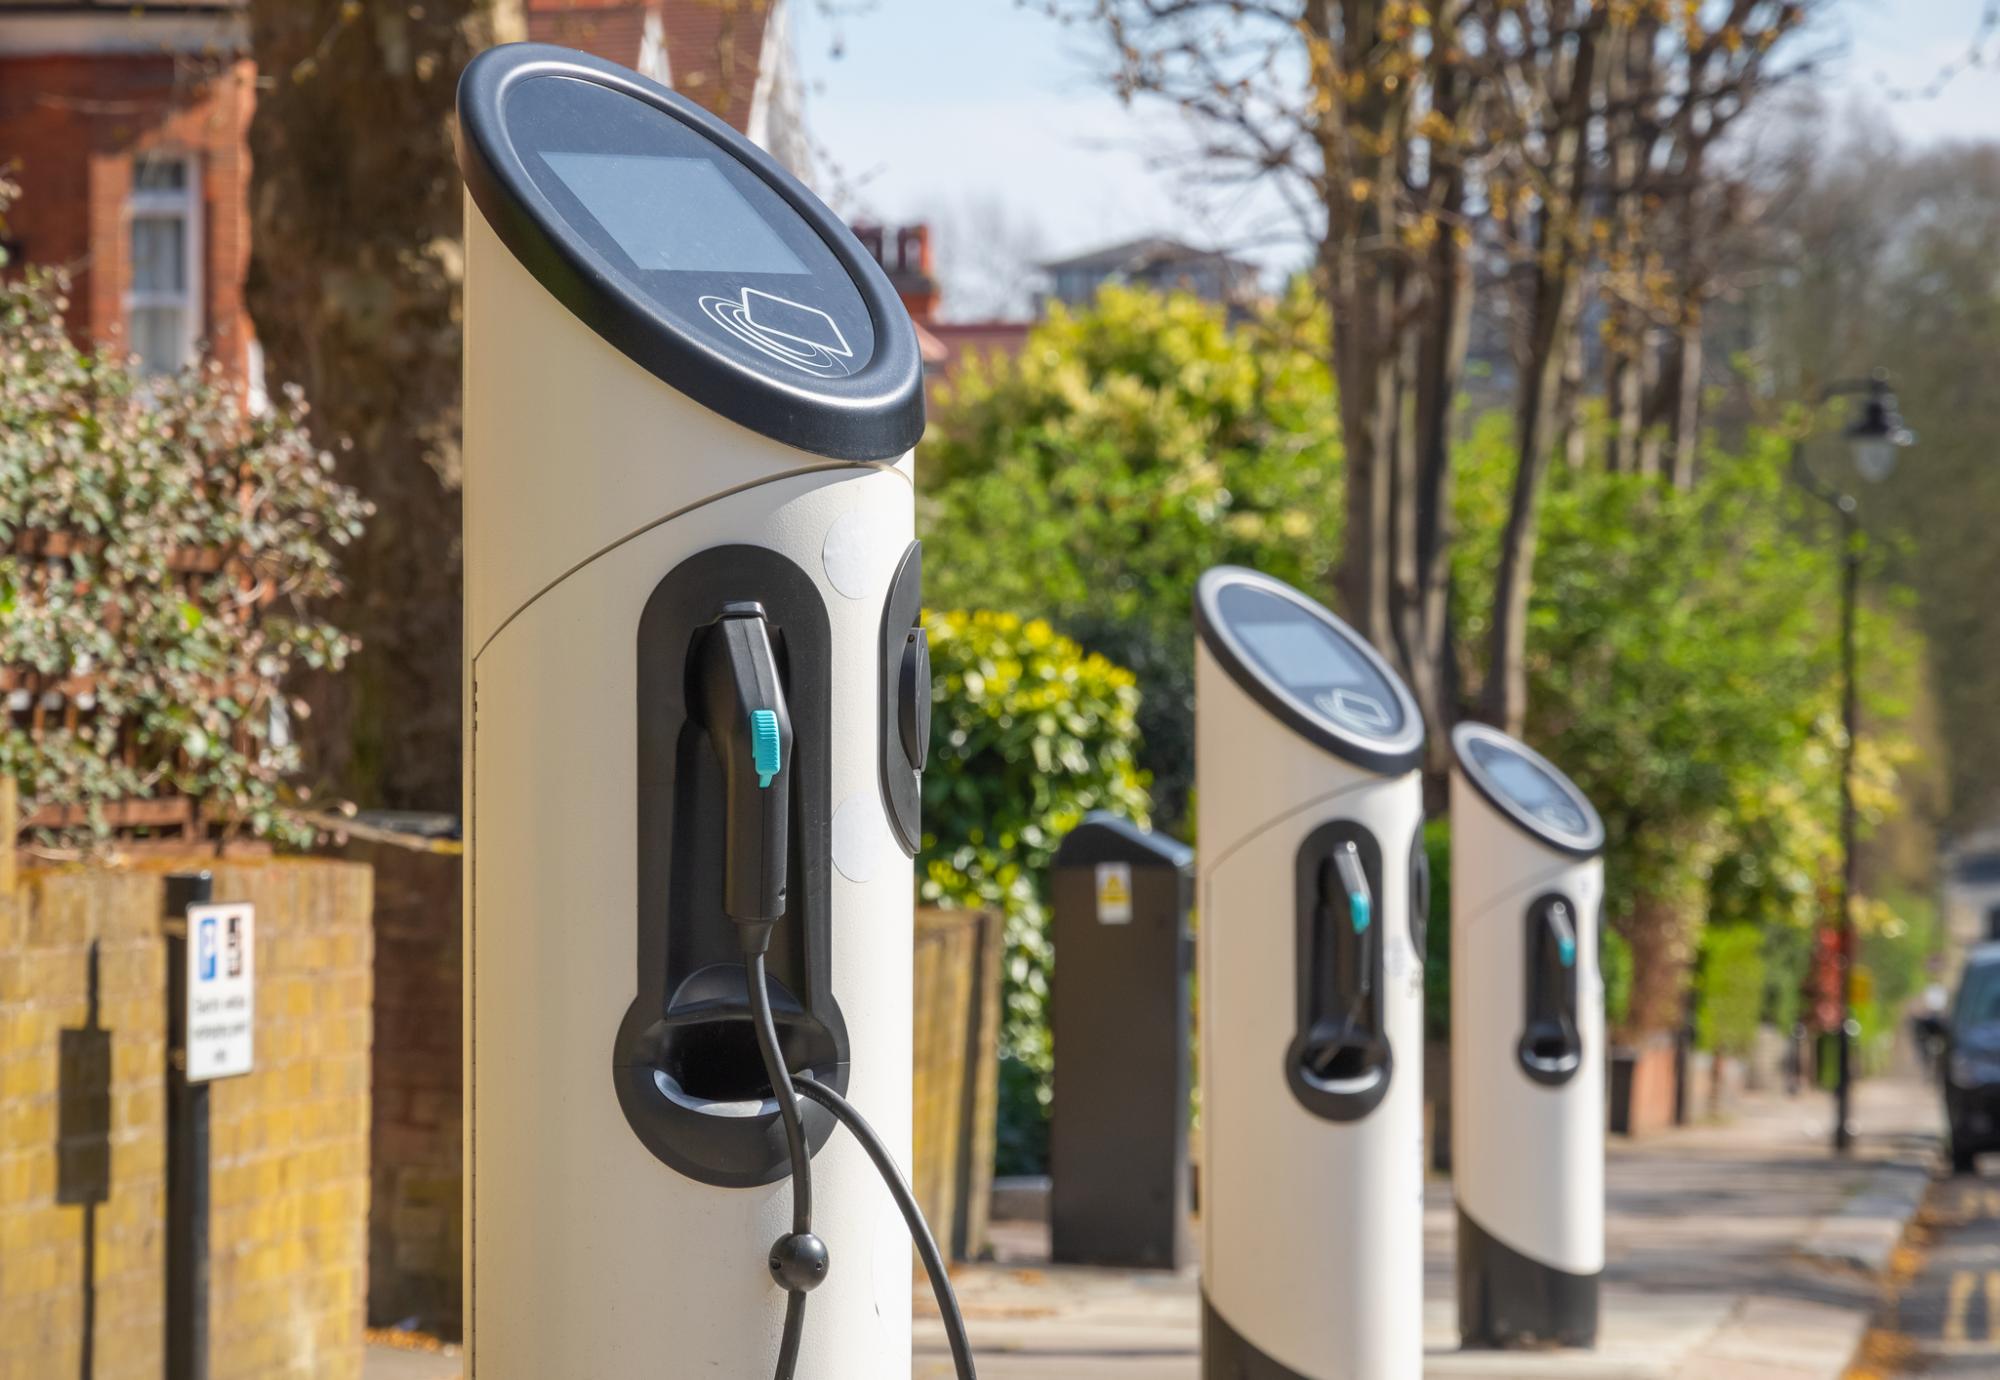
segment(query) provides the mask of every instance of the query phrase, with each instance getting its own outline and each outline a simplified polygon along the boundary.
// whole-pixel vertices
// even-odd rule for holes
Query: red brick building
[[[799,91],[791,46],[786,0],[527,0],[527,38],[595,53],[659,80],[723,117],[809,182],[810,152],[801,121]]]
[[[24,192],[7,217],[5,239],[15,260],[64,267],[73,275],[71,323],[81,338],[135,354],[149,369],[174,370],[206,353],[236,382],[260,389],[263,371],[242,296],[250,256],[248,131],[257,87],[241,0],[0,0],[0,165]],[[728,119],[802,174],[809,168],[782,0],[526,0],[521,17],[529,37],[594,52],[668,82]]]
[[[854,226],[856,235],[889,276],[916,327],[924,369],[934,383],[947,381],[970,355],[1012,357],[1021,349],[1034,323],[1021,321],[943,321],[937,318],[943,295],[935,271],[930,225],[923,223],[892,228],[864,223]]]
[[[247,129],[255,102],[254,68],[243,56],[242,20],[234,0],[190,0],[170,5],[0,0],[0,164],[23,189],[23,199],[8,213],[7,238],[15,258],[68,268],[73,277],[71,320],[80,336],[135,353],[148,368],[175,370],[205,350],[239,382],[256,378],[255,346],[241,298],[249,258]]]

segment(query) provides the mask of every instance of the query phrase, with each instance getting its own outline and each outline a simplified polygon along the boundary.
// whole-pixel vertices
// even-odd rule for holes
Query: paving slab
[[[1878,1274],[1915,1210],[1936,1159],[1938,1110],[1935,1089],[1916,1079],[1881,1079],[1861,1085],[1856,1102],[1857,1146],[1846,1158],[1831,1155],[1829,1098],[1750,1096],[1728,1122],[1681,1129],[1639,1142],[1613,1141],[1607,1164],[1607,1247],[1601,1342],[1594,1351],[1466,1352],[1458,1350],[1452,1274],[1455,1221],[1448,1182],[1433,1183],[1426,1205],[1425,1374],[1457,1380],[1840,1380],[1877,1304]],[[1044,1225],[996,1223],[996,1261],[953,1271],[984,1380],[1199,1380],[1198,1275],[1050,1267]],[[950,1380],[949,1361],[927,1292],[919,1292],[917,1380]]]
[[[1433,1183],[1426,1206],[1425,1374],[1454,1380],[1840,1380],[1876,1303],[1877,1274],[1914,1210],[1937,1153],[1936,1091],[1912,1079],[1864,1083],[1857,1099],[1858,1144],[1852,1157],[1836,1160],[1826,1149],[1831,1120],[1825,1097],[1749,1098],[1731,1122],[1673,1131],[1640,1143],[1613,1141],[1607,1167],[1607,1251],[1600,1346],[1591,1352],[1476,1353],[1457,1350],[1452,1276],[1454,1215],[1448,1182]],[[996,1261],[953,1269],[984,1380],[1199,1380],[1199,1286],[1196,1272],[1135,1272],[1049,1266],[1045,1224],[1002,1222],[995,1225]],[[367,1352],[363,1380],[463,1380],[461,1357],[374,1345]],[[918,1282],[916,1380],[951,1380],[950,1362],[928,1293]]]

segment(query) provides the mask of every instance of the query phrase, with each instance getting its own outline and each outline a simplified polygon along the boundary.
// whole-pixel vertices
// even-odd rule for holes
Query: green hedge
[[[1698,1047],[1706,1051],[1743,1055],[1750,1052],[1765,1004],[1765,936],[1761,927],[1746,925],[1715,926],[1706,931],[1702,943],[1696,1035]]]
[[[1623,936],[1604,923],[1600,912],[1600,962],[1605,989],[1606,1022],[1609,1030],[1620,1030],[1629,1018],[1635,970],[1635,962],[1630,944]]]
[[[1133,671],[1144,692],[1139,714],[1157,810],[1171,824],[1184,824],[1193,771],[1193,638],[1187,619],[1200,572],[1220,563],[1244,564],[1309,590],[1326,585],[1338,554],[1342,508],[1339,424],[1324,307],[1303,287],[1240,317],[1200,298],[1112,286],[1081,308],[1053,307],[1014,356],[970,363],[941,390],[919,453],[921,534],[932,551],[950,550],[953,558],[927,566],[925,583],[939,602],[1047,617],[1060,631]]]
[[[1146,778],[1136,764],[1139,693],[1132,673],[1058,635],[1046,622],[987,611],[927,612],[933,671],[934,725],[932,755],[923,780],[924,846],[919,861],[921,899],[932,905],[998,908],[1007,919],[998,1172],[1031,1173],[1044,1167],[1052,1066],[1047,1006],[1052,958],[1046,903],[1047,873],[1054,849],[1088,811],[1105,808],[1146,824],[1150,806]]]

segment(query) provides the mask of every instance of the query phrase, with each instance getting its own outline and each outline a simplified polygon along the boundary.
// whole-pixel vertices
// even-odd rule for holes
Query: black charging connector
[[[799,1103],[801,1093],[817,1101],[856,1136],[882,1176],[905,1219],[937,1298],[960,1380],[975,1380],[970,1346],[940,1250],[894,1160],[858,1112],[835,1091],[811,1080],[795,1085],[777,1029],[765,968],[774,924],[786,913],[793,729],[763,607],[753,603],[734,603],[704,632],[693,683],[700,716],[722,771],[725,799],[723,910],[739,927],[749,1007],[761,1059],[782,1121],[791,1171],[792,1229],[772,1245],[767,1261],[773,1280],[788,1293],[775,1380],[791,1380],[798,1364],[808,1293],[825,1280],[830,1268],[829,1248],[812,1230],[811,1151]]]
[[[704,634],[695,670],[699,715],[722,769],[725,813],[723,910],[734,921],[768,928],[786,913],[793,729],[763,606],[753,603],[732,603]]]

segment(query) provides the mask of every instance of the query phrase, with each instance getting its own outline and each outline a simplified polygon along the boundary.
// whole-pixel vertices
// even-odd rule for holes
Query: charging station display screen
[[[543,159],[641,270],[735,272],[798,275],[809,271],[710,159],[605,153],[548,152]]]
[[[1301,621],[1249,622],[1238,625],[1236,630],[1256,659],[1289,687],[1352,686],[1364,683],[1364,669],[1352,653],[1321,626]]]
[[[688,340],[784,385],[847,377],[863,369],[875,354],[875,324],[855,279],[813,225],[764,177],[698,129],[653,104],[595,83],[559,76],[538,76],[514,84],[504,104],[508,136],[524,170],[558,222],[595,259],[593,282],[665,321]]]
[[[1492,784],[1511,798],[1522,810],[1562,832],[1580,836],[1590,833],[1590,826],[1582,811],[1561,784],[1534,763],[1498,743],[1479,740],[1471,746],[1471,753]]]
[[[1224,588],[1218,603],[1225,625],[1259,675],[1294,703],[1347,734],[1373,739],[1391,738],[1405,727],[1401,699],[1368,657],[1340,631],[1302,605],[1262,587],[1244,584]]]

